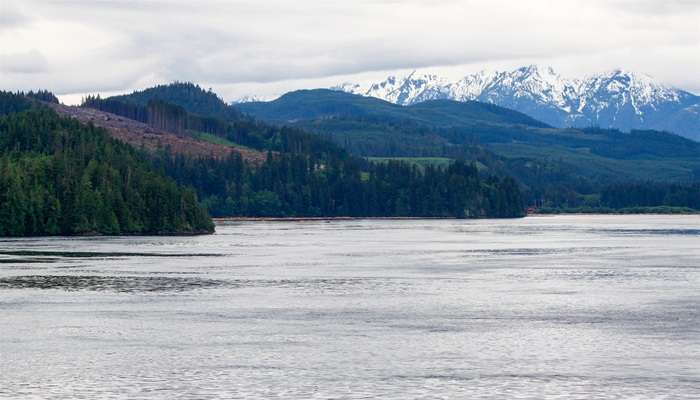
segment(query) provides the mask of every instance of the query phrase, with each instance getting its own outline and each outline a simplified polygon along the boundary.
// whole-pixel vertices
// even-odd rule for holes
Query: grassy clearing
[[[243,147],[239,145],[226,139],[212,134],[201,132],[192,132],[192,136],[196,139],[214,144],[232,147]]]
[[[402,161],[408,163],[415,164],[419,166],[424,167],[429,165],[436,166],[447,166],[454,161],[450,158],[440,157],[367,157],[368,161],[380,163],[391,161]]]

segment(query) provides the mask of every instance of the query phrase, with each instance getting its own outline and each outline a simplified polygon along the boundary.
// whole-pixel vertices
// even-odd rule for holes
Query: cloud
[[[175,80],[191,80],[218,88],[249,87],[257,83],[268,89],[276,82],[285,87],[291,81],[326,81],[331,77],[400,69],[468,65],[473,69],[480,64],[529,62],[550,63],[562,60],[576,73],[589,73],[596,66],[586,60],[599,60],[642,72],[650,72],[662,79],[671,80],[690,75],[700,68],[700,59],[692,53],[697,47],[699,9],[695,1],[679,0],[658,1],[644,0],[573,0],[569,1],[531,0],[526,2],[499,0],[353,0],[308,0],[301,2],[278,0],[127,1],[48,1],[27,0],[13,3],[31,11],[31,28],[0,30],[0,44],[18,54],[34,48],[45,57],[32,80],[7,75],[0,76],[0,85],[14,87],[31,84],[71,93],[86,89],[98,91],[135,89],[134,85],[144,85]],[[662,53],[668,58],[660,59],[651,55]]]
[[[673,14],[696,13],[700,10],[700,3],[696,0],[607,0],[606,3],[611,6],[627,12],[645,14],[656,16],[661,15]]]
[[[16,9],[9,6],[9,5],[4,4],[0,6],[0,31],[18,28],[27,24],[31,21],[31,19]]]
[[[48,61],[38,50],[31,50],[26,52],[6,54],[0,56],[2,60],[0,63],[0,72],[14,74],[35,74],[48,71]]]

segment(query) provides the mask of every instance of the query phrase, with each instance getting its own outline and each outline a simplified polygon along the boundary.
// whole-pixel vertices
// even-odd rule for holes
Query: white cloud
[[[695,0],[528,0],[444,0],[440,1],[414,0],[309,0],[293,2],[288,0],[182,1],[73,1],[5,0],[18,22],[0,29],[0,55],[4,64],[15,66],[0,68],[0,87],[8,89],[48,88],[62,94],[92,91],[125,91],[164,81],[189,80],[211,86],[228,98],[255,92],[278,93],[298,85],[319,86],[355,75],[359,78],[389,70],[438,67],[470,73],[484,66],[508,66],[529,63],[551,64],[572,76],[618,67],[648,73],[672,85],[700,91],[696,70],[700,70],[700,8]],[[24,60],[6,61],[8,54],[31,54],[38,64],[29,78]]]
[[[48,70],[48,61],[41,53],[34,49],[25,52],[2,54],[2,61],[0,64],[0,72],[8,74],[35,74],[45,72]]]
[[[0,7],[0,31],[12,29],[17,28],[29,23],[30,19],[19,11],[8,4],[2,4]]]

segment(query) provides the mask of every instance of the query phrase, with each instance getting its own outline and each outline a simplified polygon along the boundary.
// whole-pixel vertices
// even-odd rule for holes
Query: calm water
[[[379,221],[228,223],[219,226],[215,236],[188,238],[53,238],[0,240],[0,398],[143,398],[178,399],[241,398],[319,399],[566,398],[700,399],[700,216],[557,216],[498,221]]]

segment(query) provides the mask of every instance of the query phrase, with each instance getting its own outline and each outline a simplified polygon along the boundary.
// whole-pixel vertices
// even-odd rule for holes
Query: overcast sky
[[[295,0],[171,1],[123,0],[105,1],[89,0],[0,0],[0,88],[11,90],[45,88],[59,94],[64,101],[75,102],[86,93],[119,93],[175,80],[197,82],[230,100],[249,94],[270,97],[296,88],[327,87],[339,82],[379,80],[390,72],[417,69],[439,72],[453,78],[485,69],[509,69],[528,64],[550,65],[564,75],[572,77],[619,68],[646,73],[668,84],[700,94],[700,0]]]

